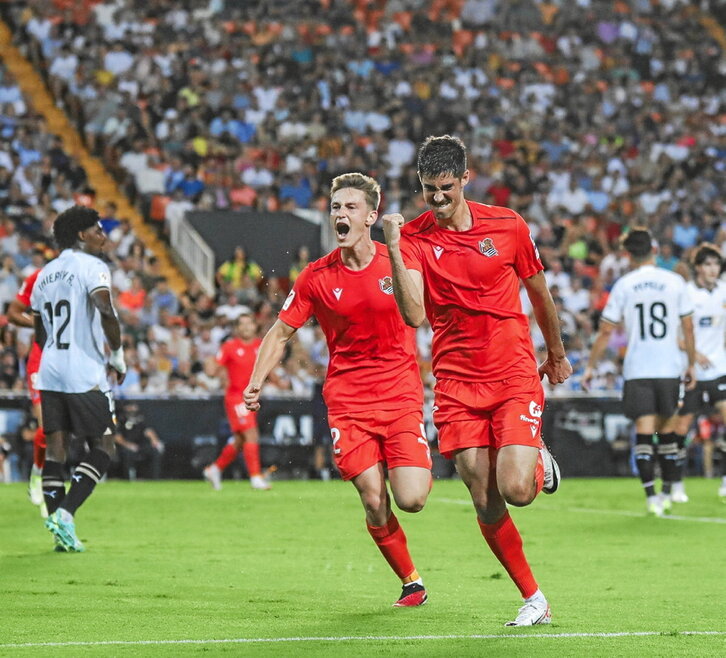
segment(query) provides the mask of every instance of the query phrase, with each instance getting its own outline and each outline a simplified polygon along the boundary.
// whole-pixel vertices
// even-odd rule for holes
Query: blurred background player
[[[701,243],[693,255],[692,262],[696,280],[687,283],[686,288],[694,307],[693,319],[696,355],[695,371],[697,379],[696,387],[686,393],[675,424],[678,472],[672,491],[672,502],[687,502],[688,498],[683,485],[682,478],[686,463],[685,440],[695,415],[703,410],[706,405],[714,406],[726,424],[726,348],[724,344],[726,320],[726,285],[719,280],[723,264],[723,260],[719,248],[711,243]],[[726,438],[722,435],[716,438],[716,446],[721,454],[722,481],[718,494],[726,503]]]
[[[217,361],[226,377],[226,386],[224,403],[227,416],[233,435],[233,441],[227,443],[216,460],[204,469],[204,476],[216,490],[221,489],[222,473],[242,452],[253,489],[264,490],[270,489],[270,485],[262,473],[259,444],[259,434],[256,412],[248,410],[244,404],[243,393],[250,379],[261,340],[257,335],[257,327],[251,311],[247,309],[236,319],[233,337],[223,343],[217,355]]]
[[[689,391],[695,387],[695,355],[693,321],[693,306],[683,278],[675,273],[655,266],[655,249],[650,231],[634,227],[622,242],[634,268],[616,282],[601,316],[599,332],[593,344],[582,380],[582,386],[588,391],[596,367],[610,341],[613,331],[622,321],[627,335],[627,350],[624,362],[624,378],[623,401],[625,415],[634,421],[636,434],[635,457],[637,469],[647,498],[647,512],[659,516],[671,509],[671,483],[678,479],[677,455],[678,441],[675,432],[679,390],[683,368],[679,353],[678,334],[682,331],[688,363],[684,376],[685,388]],[[654,435],[658,432],[657,450],[663,483],[660,498],[655,491],[655,466]]]
[[[368,532],[404,586],[395,607],[411,607],[425,604],[428,594],[409,554],[406,536],[392,510],[384,472],[386,465],[395,502],[402,511],[417,512],[423,508],[431,486],[431,459],[423,424],[423,391],[416,358],[414,331],[404,325],[394,301],[389,260],[384,246],[371,240],[370,228],[376,221],[381,189],[374,179],[356,172],[338,176],[332,182],[330,220],[339,247],[306,267],[298,277],[276,321],[263,340],[250,382],[245,392],[245,401],[251,410],[259,409],[259,392],[268,374],[281,359],[287,341],[314,314],[326,337],[330,358],[323,393],[327,407],[334,457],[342,478],[353,483],[364,507]]]
[[[34,336],[26,364],[26,374],[28,389],[32,407],[32,412],[38,423],[33,439],[33,461],[29,481],[29,498],[33,504],[39,506],[41,516],[48,517],[47,508],[43,499],[42,472],[45,460],[46,443],[42,420],[40,393],[37,388],[36,381],[42,352]],[[31,294],[40,269],[29,275],[24,281],[15,298],[11,302],[8,309],[8,320],[17,326],[33,328],[34,324],[32,315],[29,311]]]
[[[553,494],[559,486],[559,469],[540,439],[544,394],[540,380],[545,373],[552,384],[564,382],[572,372],[561,338],[556,309],[545,280],[537,250],[524,219],[511,209],[470,202],[463,197],[469,178],[466,149],[460,139],[448,135],[426,139],[418,152],[418,173],[428,211],[405,225],[400,213],[383,217],[385,237],[391,259],[396,300],[407,325],[419,327],[427,317],[433,330],[432,355],[435,378],[434,421],[439,431],[439,450],[443,456],[454,459],[460,476],[469,489],[483,536],[520,591],[525,603],[508,626],[525,626],[550,623],[550,606],[537,585],[523,551],[521,537],[507,509],[507,505],[524,506],[531,503],[540,490]],[[522,311],[519,292],[522,280],[546,343],[548,355],[538,372],[527,316]]]
[[[37,381],[41,396],[42,413],[47,442],[46,459],[43,470],[43,492],[49,515],[44,525],[54,534],[57,549],[73,552],[85,550],[75,532],[74,515],[107,471],[114,449],[114,402],[108,379],[104,341],[112,351],[108,364],[116,373],[118,382],[122,383],[126,371],[119,322],[111,300],[111,279],[108,266],[100,259],[107,239],[100,225],[97,211],[81,206],[72,206],[57,217],[53,226],[54,237],[61,253],[38,273],[31,298],[37,342],[43,350]],[[73,472],[71,487],[66,494],[64,478],[64,465],[71,433],[87,442],[90,450]]]

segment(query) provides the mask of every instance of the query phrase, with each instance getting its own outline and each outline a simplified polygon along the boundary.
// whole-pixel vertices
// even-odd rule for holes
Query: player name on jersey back
[[[106,362],[104,350],[105,339],[99,313],[89,295],[99,288],[110,289],[110,274],[107,265],[99,259],[83,252],[67,249],[62,252],[59,257],[47,264],[39,273],[31,295],[31,306],[34,312],[40,314],[47,335],[38,376],[38,389],[69,393],[81,393],[97,388],[103,391],[110,389],[106,373]]]
[[[683,364],[678,343],[681,318],[693,314],[693,305],[687,290],[685,280],[673,272],[650,265],[643,265],[620,278],[614,285],[602,316],[607,322],[624,324],[628,340],[623,372],[625,379],[666,378],[677,378],[683,373]]]

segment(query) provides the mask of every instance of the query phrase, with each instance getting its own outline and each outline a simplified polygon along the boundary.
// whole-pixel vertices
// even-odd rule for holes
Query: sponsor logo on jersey
[[[244,356],[245,352],[244,348],[238,348],[237,351],[237,355],[240,357]]]
[[[542,407],[534,401],[531,401],[529,405],[529,413],[530,415],[538,418],[542,416]]]
[[[388,295],[392,295],[394,291],[393,284],[391,276],[386,276],[378,281],[381,291]]]
[[[342,288],[334,288],[333,290],[333,294],[334,294],[337,300],[340,300],[343,290]]]
[[[492,257],[498,255],[498,251],[495,247],[493,242],[491,238],[485,238],[478,243],[479,249],[482,254],[488,257]]]
[[[433,249],[436,260],[440,260],[439,259],[442,254],[444,250],[443,247],[436,245],[437,246],[433,246]]]
[[[520,420],[521,420],[530,424],[537,425],[539,425],[540,421],[538,418],[531,418],[523,414],[520,415]]]
[[[282,307],[282,310],[285,311],[289,308],[293,301],[295,296],[295,290],[291,290],[286,299]]]

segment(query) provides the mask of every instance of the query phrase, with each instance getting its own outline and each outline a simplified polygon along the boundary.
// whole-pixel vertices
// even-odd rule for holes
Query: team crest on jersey
[[[392,295],[394,291],[393,284],[391,276],[386,276],[378,281],[381,291],[388,295]]]
[[[485,238],[479,242],[479,249],[482,254],[488,257],[492,257],[498,255],[498,251],[495,247],[493,242],[491,238]]]

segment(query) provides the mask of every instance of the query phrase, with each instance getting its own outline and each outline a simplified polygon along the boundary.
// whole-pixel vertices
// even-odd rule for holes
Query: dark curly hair
[[[62,250],[72,248],[78,240],[78,233],[91,227],[99,221],[99,215],[96,210],[83,206],[75,205],[60,213],[54,222],[53,229],[54,237],[57,244],[58,248]]]

